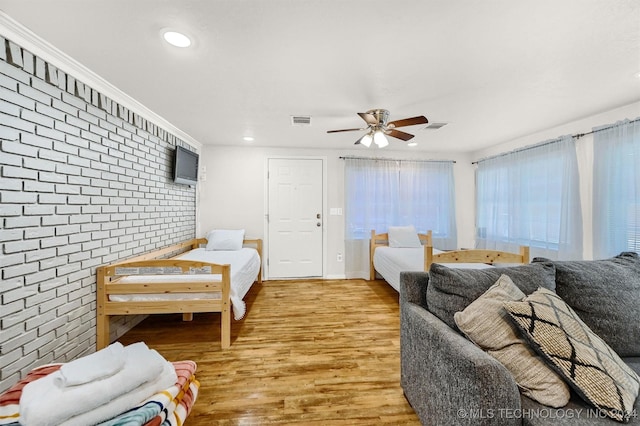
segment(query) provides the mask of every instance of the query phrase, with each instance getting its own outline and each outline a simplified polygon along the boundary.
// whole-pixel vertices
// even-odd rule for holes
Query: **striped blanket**
[[[192,361],[180,361],[172,363],[176,371],[177,377],[176,383],[171,387],[148,398],[137,407],[101,424],[107,426],[181,426],[189,414],[196,400],[200,384],[195,378],[196,363]],[[59,370],[62,364],[52,364],[36,368],[30,372],[26,377],[4,393],[0,394],[0,426],[19,426],[19,402],[22,390],[26,384]]]

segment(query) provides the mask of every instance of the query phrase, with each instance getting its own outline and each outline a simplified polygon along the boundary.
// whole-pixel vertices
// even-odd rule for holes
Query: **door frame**
[[[269,160],[275,159],[288,160],[322,160],[322,228],[322,274],[321,278],[325,279],[327,268],[327,226],[328,222],[327,218],[328,210],[327,203],[328,199],[327,192],[327,156],[291,156],[273,155],[265,157],[263,176],[264,187],[263,226],[264,243],[263,246],[263,280],[269,280],[269,267],[268,263],[269,255],[269,224],[267,219],[269,210],[269,183],[268,178],[269,164]],[[298,278],[290,278],[293,280]]]

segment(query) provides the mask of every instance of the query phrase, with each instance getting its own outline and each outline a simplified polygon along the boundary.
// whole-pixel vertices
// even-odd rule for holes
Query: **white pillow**
[[[243,228],[238,230],[211,230],[207,236],[208,241],[205,250],[211,251],[214,250],[238,250],[242,249],[245,231]]]
[[[388,235],[389,247],[393,247],[398,248],[402,247],[407,248],[420,247],[422,246],[414,226],[410,225],[411,226],[390,226],[388,229]]]

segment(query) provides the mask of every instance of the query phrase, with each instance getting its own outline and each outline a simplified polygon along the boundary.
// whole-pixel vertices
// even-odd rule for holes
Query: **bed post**
[[[107,347],[109,343],[109,333],[110,335],[109,326],[109,317],[105,312],[106,309],[105,304],[107,300],[105,285],[105,274],[104,267],[97,267],[97,306],[96,329],[96,351]]]
[[[373,262],[373,258],[375,249],[375,242],[376,234],[375,230],[371,230],[370,249],[370,279],[371,281],[375,280],[375,270]]]
[[[230,298],[230,265],[222,265],[222,295],[221,330],[221,345],[222,349],[228,349],[230,346],[231,319]]]
[[[520,253],[522,257],[522,263],[525,264],[529,263],[530,254],[529,250],[530,250],[529,246],[521,246],[520,249]]]
[[[428,245],[424,245],[424,271],[428,272],[432,263],[433,263],[433,246],[429,244]]]
[[[260,268],[258,272],[257,282],[261,284],[262,282],[262,265],[263,267],[262,259],[263,255],[262,252],[263,248],[263,244],[262,239],[257,239],[257,247],[260,258]]]

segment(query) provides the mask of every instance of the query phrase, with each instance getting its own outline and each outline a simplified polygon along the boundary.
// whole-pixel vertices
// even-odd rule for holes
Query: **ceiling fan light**
[[[373,139],[371,135],[369,134],[367,134],[363,136],[360,141],[361,144],[368,148],[371,144]]]
[[[374,142],[379,148],[383,148],[390,144],[384,134],[380,131],[376,131],[374,134],[373,138]]]

